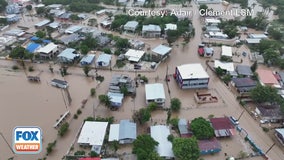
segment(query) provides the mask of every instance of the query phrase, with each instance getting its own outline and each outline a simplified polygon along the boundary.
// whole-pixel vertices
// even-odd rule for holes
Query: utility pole
[[[266,154],[274,147],[275,143],[274,142],[271,146],[265,153]]]
[[[12,148],[2,133],[1,131],[0,134],[3,139],[8,146],[10,150],[11,150],[13,154],[15,154],[14,150]]]
[[[237,120],[239,121],[245,111],[244,109],[240,115]]]

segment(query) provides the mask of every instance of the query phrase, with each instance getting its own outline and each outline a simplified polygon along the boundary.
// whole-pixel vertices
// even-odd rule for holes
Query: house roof
[[[276,129],[274,130],[283,136],[281,137],[284,137],[284,128],[278,128]]]
[[[93,54],[87,54],[89,55],[85,55],[81,60],[80,63],[82,64],[83,63],[87,63],[88,64],[92,63],[95,58],[95,55]]]
[[[284,81],[284,72],[278,72],[279,75],[281,80]]]
[[[170,135],[170,131],[169,126],[161,125],[157,125],[155,126],[151,126],[150,130],[152,138],[159,143],[156,149],[158,153],[161,157],[174,157],[174,155],[172,149],[172,143],[168,141],[168,138],[166,138]]]
[[[260,112],[261,116],[264,117],[277,117],[282,116],[283,118],[283,115],[281,111],[281,109],[279,105],[258,105],[257,107]]]
[[[117,93],[109,92],[107,94],[110,98],[110,100],[113,106],[115,106],[120,107],[122,103],[124,96],[125,95],[121,93]]]
[[[80,39],[79,34],[75,33],[73,34],[72,34],[64,36],[61,37],[60,40],[61,41],[65,44],[69,44],[71,42],[75,42],[79,40]]]
[[[162,56],[163,56],[169,53],[172,49],[173,48],[160,44],[160,45],[156,47],[151,51],[153,52]]]
[[[248,36],[249,38],[258,39],[264,39],[269,38],[264,34],[249,34]]]
[[[236,68],[237,73],[241,75],[250,76],[254,75],[253,74],[251,70],[250,66],[246,65],[237,65]]]
[[[42,53],[48,54],[49,53],[58,47],[59,46],[53,43],[50,43],[45,46],[39,49],[37,52]]]
[[[119,130],[119,140],[128,139],[136,139],[137,133],[136,123],[130,122],[130,120],[122,120],[120,121]]]
[[[27,46],[26,51],[27,49],[30,53],[34,53],[41,45],[37,43],[31,43]]]
[[[257,69],[256,71],[258,75],[259,79],[263,86],[264,85],[275,86],[279,86],[279,83],[275,77],[272,71],[271,70],[261,69]]]
[[[259,44],[261,40],[262,39],[248,38],[244,40],[249,44]]]
[[[221,151],[222,145],[221,147],[221,143],[215,138],[213,138],[209,140],[199,140],[198,143],[199,148],[201,152],[201,154],[206,155],[204,154],[208,154],[215,153]]]
[[[169,23],[164,25],[166,26],[164,30],[177,30],[177,25],[175,24]]]
[[[201,64],[197,63],[193,64],[185,64],[178,66],[177,67],[178,70],[182,79],[186,79],[203,78],[209,78],[209,76],[202,66]]]
[[[188,123],[186,119],[179,119],[178,126],[179,131],[181,135],[184,134],[189,134],[188,127]]]
[[[7,31],[3,34],[5,35],[16,36],[21,36],[25,34],[25,31],[18,29],[12,29]]]
[[[48,24],[49,22],[50,24],[50,20],[44,20],[34,25],[37,27],[41,27]]]
[[[215,37],[219,38],[217,37],[224,38],[228,38],[228,35],[223,33],[224,32],[209,32],[209,35],[213,37],[214,39],[214,37],[217,38]]]
[[[80,26],[74,25],[76,26],[71,26],[65,30],[65,33],[71,34],[77,32],[83,28],[84,27]]]
[[[222,137],[231,136],[235,134],[234,126],[232,124],[229,118],[227,117],[222,117],[220,118],[211,118],[210,121],[212,125],[213,129],[214,127],[214,132],[216,137]]]
[[[136,21],[128,21],[124,26],[124,27],[129,28],[136,29],[139,23]]]
[[[257,84],[258,83],[250,78],[232,78],[232,82],[234,83],[236,87],[255,87]]]
[[[142,27],[142,31],[155,31],[160,32],[161,30],[161,29],[159,25],[154,25],[151,24],[147,25],[143,25]]]
[[[226,46],[222,46],[222,50],[221,55],[224,56],[232,57],[232,47]]]
[[[112,41],[111,40],[109,37],[102,35],[98,35],[97,37],[96,35],[96,40],[97,40],[99,45],[104,46]]]
[[[206,26],[206,31],[216,32],[220,32],[220,28],[216,26]]]
[[[205,19],[205,23],[221,23],[221,21],[219,19],[207,18]]]
[[[128,60],[131,61],[135,62],[139,62],[142,57],[145,53],[145,51],[139,50],[129,49],[125,54],[126,57],[128,57]]]
[[[112,60],[111,59],[112,56],[108,54],[102,53],[102,55],[101,53],[97,59],[97,62],[101,62],[108,63]]]
[[[83,144],[96,145],[101,146],[103,143],[106,131],[107,125],[108,127],[108,122],[104,122],[90,121],[85,121],[85,122],[82,128],[77,142]]]
[[[146,84],[145,86],[146,100],[162,99],[165,99],[165,95],[164,88],[162,83],[156,83],[154,84]]]
[[[58,28],[60,25],[60,23],[58,22],[53,22],[49,24],[48,25],[48,26],[54,29]]]
[[[77,55],[78,57],[78,54],[74,54],[75,49],[71,48],[67,48],[61,52],[57,57],[60,57],[65,58],[69,60],[73,60]]]
[[[114,141],[119,141],[119,128],[120,124],[111,124],[110,127],[109,136],[108,140],[109,142]]]
[[[214,63],[214,68],[218,68],[219,67],[224,70],[231,72],[235,71],[234,68],[234,64],[231,62],[222,62],[218,60],[215,60]]]

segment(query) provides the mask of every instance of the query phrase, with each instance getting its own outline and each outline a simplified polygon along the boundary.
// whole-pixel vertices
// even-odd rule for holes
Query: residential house
[[[103,53],[101,53],[97,59],[96,62],[96,66],[99,67],[106,67],[110,65],[111,61],[112,55],[107,54]]]
[[[41,46],[40,44],[36,43],[31,43],[27,45],[26,50],[31,53],[35,53]]]
[[[146,52],[142,50],[138,50],[130,49],[124,54],[125,56],[128,60],[128,61],[138,63],[141,59],[145,53]]]
[[[256,61],[258,64],[263,64],[264,62],[263,54],[262,56],[260,53],[256,52],[252,52],[250,55],[250,60],[254,62]]]
[[[262,39],[260,39],[246,38],[245,41],[247,44],[259,44],[261,40]]]
[[[104,47],[111,42],[111,39],[106,35],[101,34],[97,36],[96,36],[95,40],[96,39],[98,44],[100,47]]]
[[[255,110],[255,111],[259,116],[260,114],[260,116],[262,120],[266,120],[272,122],[276,122],[283,121],[284,117],[284,116],[279,105],[273,104],[275,105],[265,104],[258,104]]]
[[[104,28],[110,28],[112,21],[110,20],[105,20],[101,22],[100,21],[100,25]]]
[[[261,84],[261,85],[265,86],[269,86],[277,88],[281,88],[281,87],[273,72],[271,70],[263,69],[257,69],[256,72],[258,75],[259,81]]]
[[[276,129],[275,130],[275,135],[276,137],[283,146],[284,146],[284,128],[278,128]]]
[[[124,95],[123,93],[118,93],[108,92],[107,94],[110,99],[111,104],[110,105],[116,109],[120,108],[122,106]]]
[[[80,34],[75,33],[73,34],[68,35],[64,35],[58,39],[66,45],[68,45],[70,43],[79,41],[81,39],[79,35]]]
[[[137,127],[136,123],[134,123],[129,120],[121,120],[119,124],[111,124],[110,127],[109,137],[108,141],[110,142],[113,141],[117,141],[121,144],[126,144],[133,143],[137,136]]]
[[[53,4],[46,6],[47,8],[52,9],[59,9],[63,8],[63,5],[61,4]]]
[[[235,135],[235,129],[233,125],[228,117],[223,117],[219,118],[211,118],[210,121],[213,128],[214,129],[215,137],[219,138],[226,137],[230,137],[234,135]]]
[[[16,14],[10,14],[6,16],[6,19],[8,23],[13,23],[18,22],[21,18]]]
[[[166,34],[168,30],[177,30],[177,25],[175,24],[169,23],[164,25],[166,26],[164,30],[165,30],[165,32]]]
[[[104,15],[106,12],[106,10],[104,9],[97,11],[96,14],[98,16]]]
[[[94,62],[95,58],[95,54],[87,54],[89,55],[85,55],[81,60],[80,63],[82,66],[86,65],[90,65]]]
[[[268,38],[267,35],[263,34],[249,34],[248,37],[252,39],[267,39]]]
[[[188,127],[188,121],[185,119],[179,119],[178,126],[179,132],[181,137],[186,138],[187,137],[191,137],[192,134],[189,132]]]
[[[246,78],[232,78],[231,85],[232,83],[232,86],[236,88],[237,92],[241,94],[248,93],[249,93],[249,91],[255,88],[257,84],[257,82],[248,77],[244,77]]]
[[[53,22],[49,24],[48,23],[48,27],[53,28],[51,29],[56,29],[60,27],[60,23],[58,22]]]
[[[90,146],[93,148],[90,150],[97,152],[95,153],[100,154],[102,145],[103,145],[104,139],[106,133],[107,125],[108,127],[108,122],[87,121],[85,121],[80,133],[77,143],[81,146]]]
[[[279,73],[278,71],[279,78],[280,76],[280,82],[282,87],[284,84],[284,72],[280,71]]]
[[[71,48],[67,48],[61,52],[57,57],[58,57],[58,61],[62,63],[72,63],[81,56],[78,54],[77,53],[75,49]]]
[[[221,53],[221,57],[222,56],[230,57],[231,59],[232,55],[232,47],[228,46],[222,46],[221,49],[222,49]]]
[[[212,26],[206,26],[206,31],[207,33],[211,32],[215,33],[213,32],[219,32],[222,30],[220,28],[214,25]]]
[[[152,102],[156,102],[155,103],[159,105],[157,106],[164,107],[165,107],[165,100],[166,100],[164,88],[162,83],[157,83],[153,84],[146,84],[145,87],[146,100],[146,104],[148,104]]]
[[[201,4],[218,4],[222,2],[222,0],[193,0],[196,2],[194,3]]]
[[[165,159],[170,159],[174,158],[174,156],[172,148],[172,144],[168,139],[169,134],[170,136],[170,130],[169,126],[161,125],[157,125],[155,126],[151,126],[150,128],[150,132],[151,136],[154,140],[158,142],[158,147],[157,145],[156,150],[160,157],[164,158]]]
[[[133,5],[138,6],[143,6],[144,5],[146,0],[137,0],[135,4]]]
[[[61,16],[66,13],[66,11],[61,9],[52,9],[48,12],[55,17],[60,19]]]
[[[161,29],[159,25],[154,25],[151,24],[147,25],[143,25],[142,30],[142,37],[149,38],[157,38],[161,36]]]
[[[222,147],[220,142],[214,137],[214,138],[207,140],[198,140],[198,144],[200,152],[201,155],[205,155],[212,154],[220,152]]]
[[[0,45],[9,46],[13,44],[17,41],[16,37],[10,36],[1,36],[0,39]]]
[[[223,39],[227,39],[228,37],[228,35],[223,33],[224,32],[209,32],[209,34],[210,38]]]
[[[22,7],[17,4],[18,3],[12,3],[14,4],[10,4],[6,6],[6,13],[9,14],[18,14],[22,11]]]
[[[206,18],[205,21],[205,25],[208,26],[217,26],[222,22],[218,19],[210,18]]]
[[[2,35],[14,36],[19,37],[20,37],[24,35],[25,33],[26,32],[20,29],[12,29],[7,31]]]
[[[219,60],[214,60],[214,68],[218,68],[219,67],[227,72],[230,72],[228,73],[233,72],[235,71],[233,62],[222,62]]]
[[[35,24],[35,28],[39,29],[44,27],[51,22],[49,21],[51,20],[44,20],[40,22]]]
[[[50,59],[56,55],[57,52],[58,54],[58,45],[57,45],[53,43],[50,43],[46,45],[47,46],[42,47],[36,51],[38,52],[36,53],[39,53],[40,57],[44,58],[48,58]]]
[[[204,88],[208,88],[209,80],[209,76],[205,70],[203,68],[201,64],[197,63],[195,64],[187,64],[181,65],[176,67],[174,77],[176,80],[178,84],[181,89],[191,89]]]
[[[136,93],[136,87],[132,79],[127,75],[113,75],[110,84],[109,88],[109,92],[117,93],[121,93],[121,88],[122,86],[127,88],[128,94],[135,95]]]
[[[172,48],[161,44],[159,45],[153,49],[152,48],[152,53],[157,56],[162,60],[167,57],[168,57],[172,50]]]
[[[64,21],[68,21],[70,18],[72,14],[73,13],[68,13],[64,11],[61,11],[65,13],[60,14],[58,17],[59,20]]]
[[[136,49],[142,50],[145,46],[145,43],[142,41],[135,39],[136,40],[133,39],[129,40],[129,41],[131,48]]]
[[[127,31],[135,32],[135,31],[139,24],[139,22],[135,21],[128,21],[124,26],[124,30]]]
[[[236,68],[236,72],[237,72],[239,76],[248,77],[254,76],[253,75],[253,74],[250,66],[246,65],[237,65]]]
[[[65,30],[65,33],[68,34],[73,34],[79,32],[81,30],[82,30],[83,27],[82,26],[78,26],[74,25],[76,26],[71,26]]]
[[[128,1],[129,0],[118,0],[118,3],[121,5],[126,5]]]

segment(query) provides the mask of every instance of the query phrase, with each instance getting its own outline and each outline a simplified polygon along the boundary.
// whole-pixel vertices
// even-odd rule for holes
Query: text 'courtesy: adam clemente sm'
[[[239,16],[252,16],[253,12],[253,10],[245,9],[228,10],[224,11],[225,10],[220,10],[202,9],[197,11],[180,9],[165,9],[155,10],[147,9],[149,10],[137,9],[129,9],[126,13],[130,16],[147,16],[145,17],[157,16],[161,17],[168,16],[174,16],[172,15],[179,17],[190,17],[198,15],[201,16],[223,16],[225,15],[238,17]]]

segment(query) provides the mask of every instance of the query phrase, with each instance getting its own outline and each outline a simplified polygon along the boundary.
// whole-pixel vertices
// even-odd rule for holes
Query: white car
[[[267,120],[262,120],[261,118],[260,123],[262,124],[269,123],[269,121]]]

